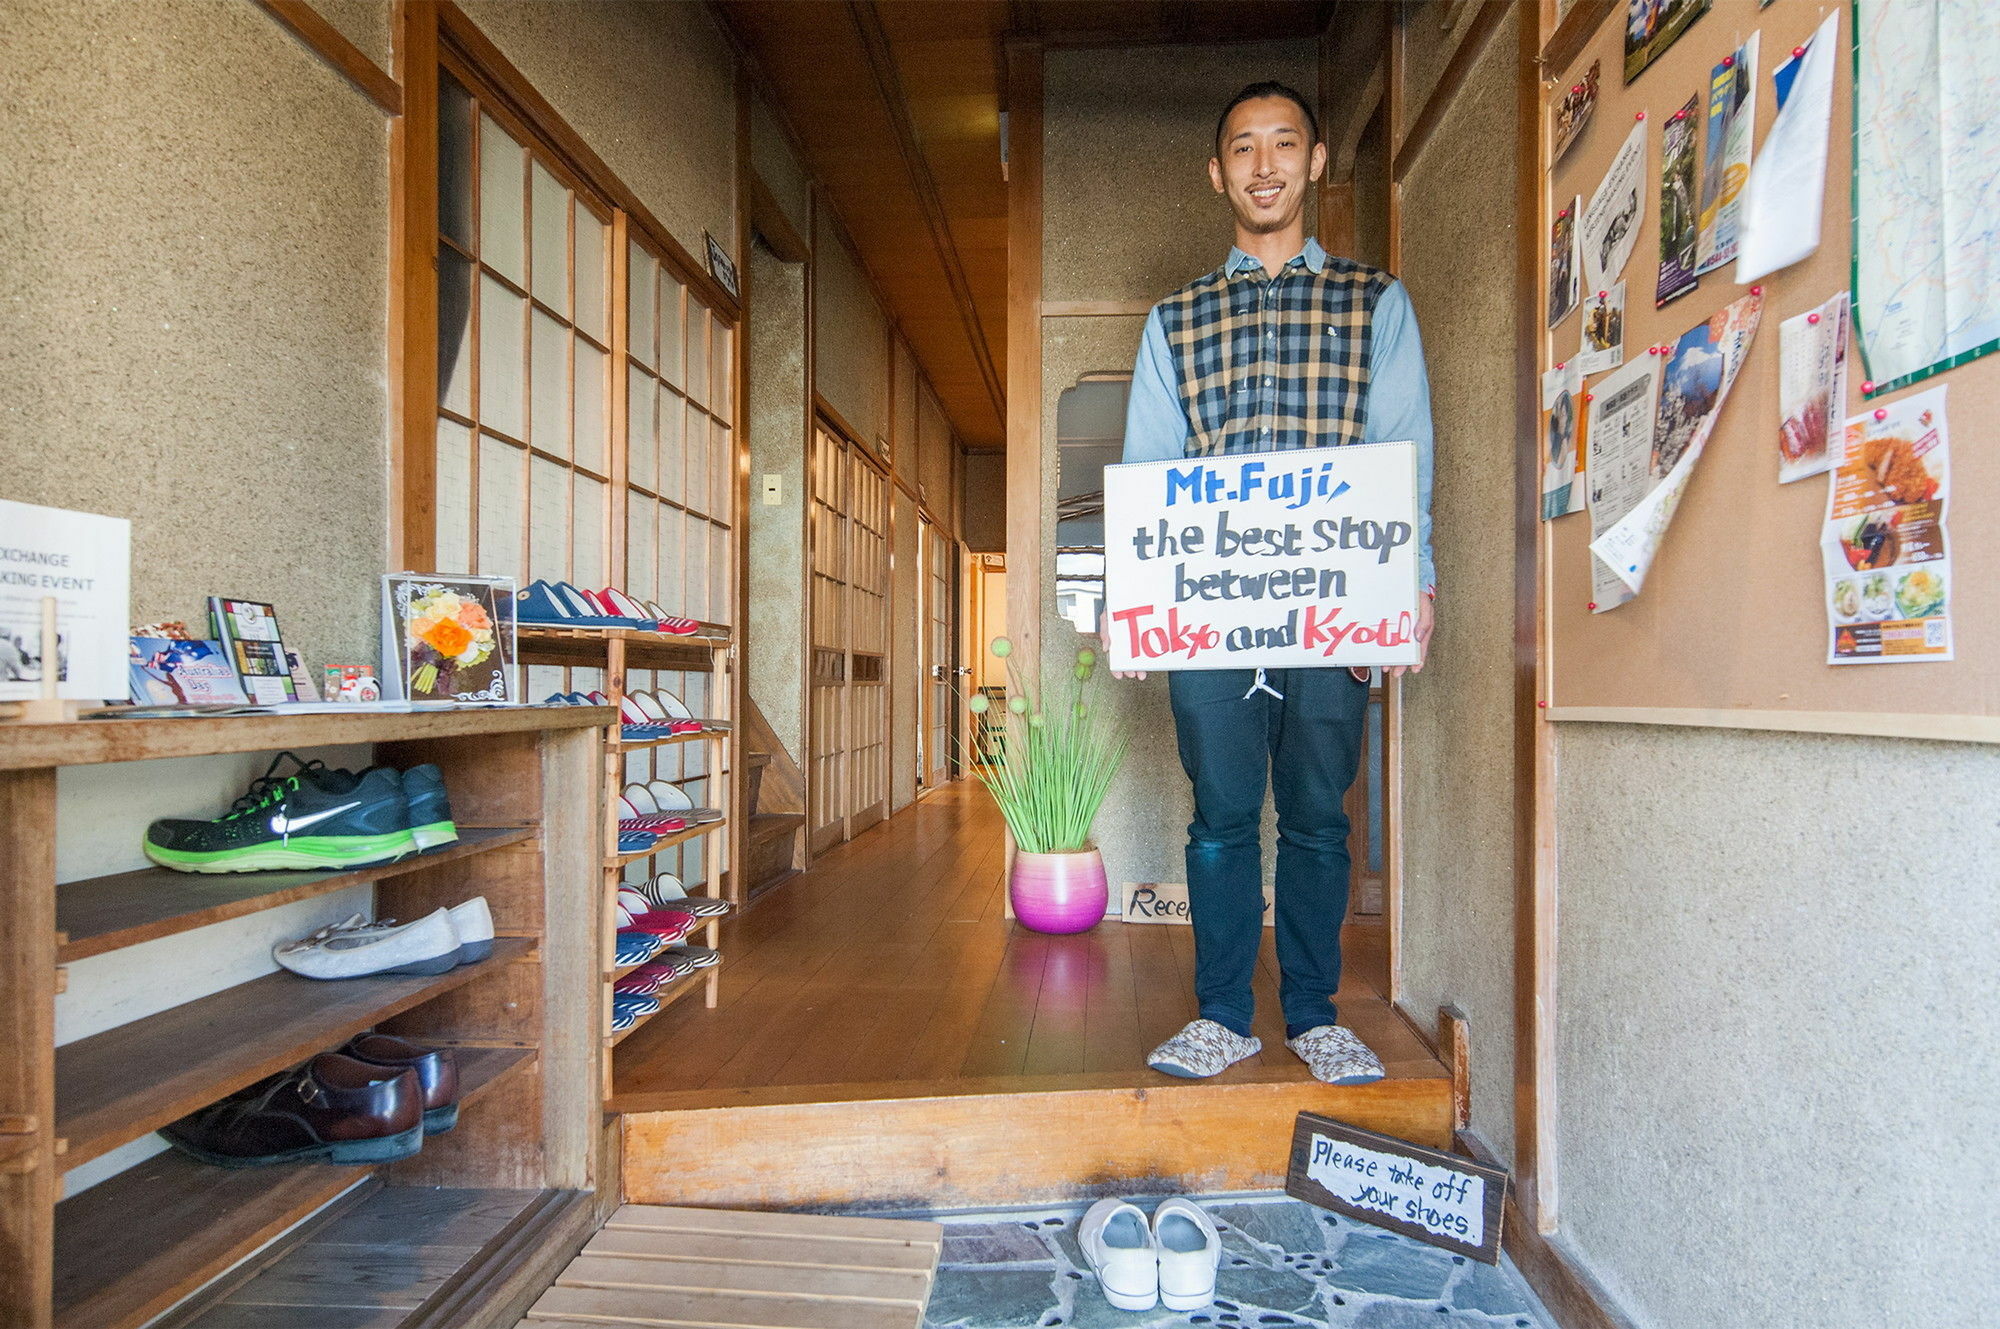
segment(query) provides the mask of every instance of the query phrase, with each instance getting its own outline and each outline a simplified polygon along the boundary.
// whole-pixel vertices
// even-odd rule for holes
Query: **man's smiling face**
[[[1217,156],[1208,163],[1213,188],[1227,197],[1242,229],[1259,234],[1280,231],[1297,221],[1308,199],[1311,183],[1318,179],[1325,165],[1325,147],[1311,142],[1302,108],[1285,96],[1266,96],[1243,102],[1231,111],[1223,127]]]

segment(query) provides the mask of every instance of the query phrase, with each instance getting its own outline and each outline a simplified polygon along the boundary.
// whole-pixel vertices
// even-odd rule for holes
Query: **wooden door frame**
[[[815,841],[815,835],[834,826],[832,820],[823,827],[813,826],[813,795],[818,688],[813,681],[813,653],[820,648],[816,638],[812,589],[818,533],[811,514],[817,501],[818,477],[812,450],[808,450],[805,502],[807,517],[805,534],[807,594],[805,606],[805,720],[802,736],[802,766],[806,772],[807,845],[809,854],[822,853],[887,818],[891,801],[893,772],[893,743],[886,724],[881,745],[881,815],[868,820],[857,829],[858,811],[848,806],[848,797],[840,797],[839,835]],[[816,401],[808,425],[814,451],[819,433],[824,432],[840,451],[844,465],[865,465],[885,486],[884,546],[893,557],[893,479],[881,460],[857,441],[825,403]],[[850,688],[855,687],[852,636],[843,632],[843,705],[851,705]],[[866,686],[879,689],[889,725],[894,723],[889,670],[893,649],[884,649],[884,679]],[[846,782],[851,732],[843,728],[841,782]],[[842,551],[841,584],[850,587],[851,549]],[[843,494],[843,513],[851,547],[853,514],[845,510],[849,494]],[[887,603],[893,608],[893,563]]]

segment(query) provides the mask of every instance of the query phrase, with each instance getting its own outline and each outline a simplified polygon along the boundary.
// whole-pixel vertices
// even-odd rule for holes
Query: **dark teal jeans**
[[[1196,990],[1201,1016],[1247,1036],[1254,1011],[1252,983],[1262,936],[1261,819],[1268,785],[1276,802],[1278,841],[1275,875],[1275,944],[1281,971],[1280,999],[1289,1037],[1334,1020],[1341,964],[1340,935],[1348,901],[1350,866],[1343,799],[1358,770],[1369,689],[1343,667],[1267,671],[1268,690],[1253,690],[1255,670],[1189,671],[1168,674],[1181,762],[1193,786],[1195,815],[1187,830],[1186,867],[1196,951]]]

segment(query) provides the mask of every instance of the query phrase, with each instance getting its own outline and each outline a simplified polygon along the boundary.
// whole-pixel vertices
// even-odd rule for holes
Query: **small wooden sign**
[[[734,298],[740,300],[741,296],[738,272],[735,264],[727,252],[711,233],[704,231],[707,266],[712,277]]]
[[[1305,1111],[1296,1120],[1286,1187],[1287,1194],[1312,1204],[1487,1263],[1497,1264],[1501,1245],[1503,1204],[1509,1174],[1459,1156],[1360,1129]]]

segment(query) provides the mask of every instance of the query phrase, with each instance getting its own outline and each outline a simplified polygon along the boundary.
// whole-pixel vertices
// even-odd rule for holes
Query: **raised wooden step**
[[[798,838],[807,818],[801,813],[756,812],[750,817],[746,847],[746,874],[752,896],[795,871],[798,866]]]
[[[1432,1147],[1449,1148],[1452,1136],[1452,1089],[1448,1075],[1413,1075],[1362,1086],[1332,1086],[1294,1078],[1226,1084],[1174,1084],[1140,1070],[1155,1083],[1133,1088],[1131,1073],[754,1089],[633,1096],[613,1103],[623,1114],[625,1192],[630,1201],[758,1208],[961,1206],[1046,1202],[1134,1192],[1203,1193],[1283,1188],[1295,1115],[1304,1109]],[[785,1166],[773,1167],[761,1142],[784,1140]]]

